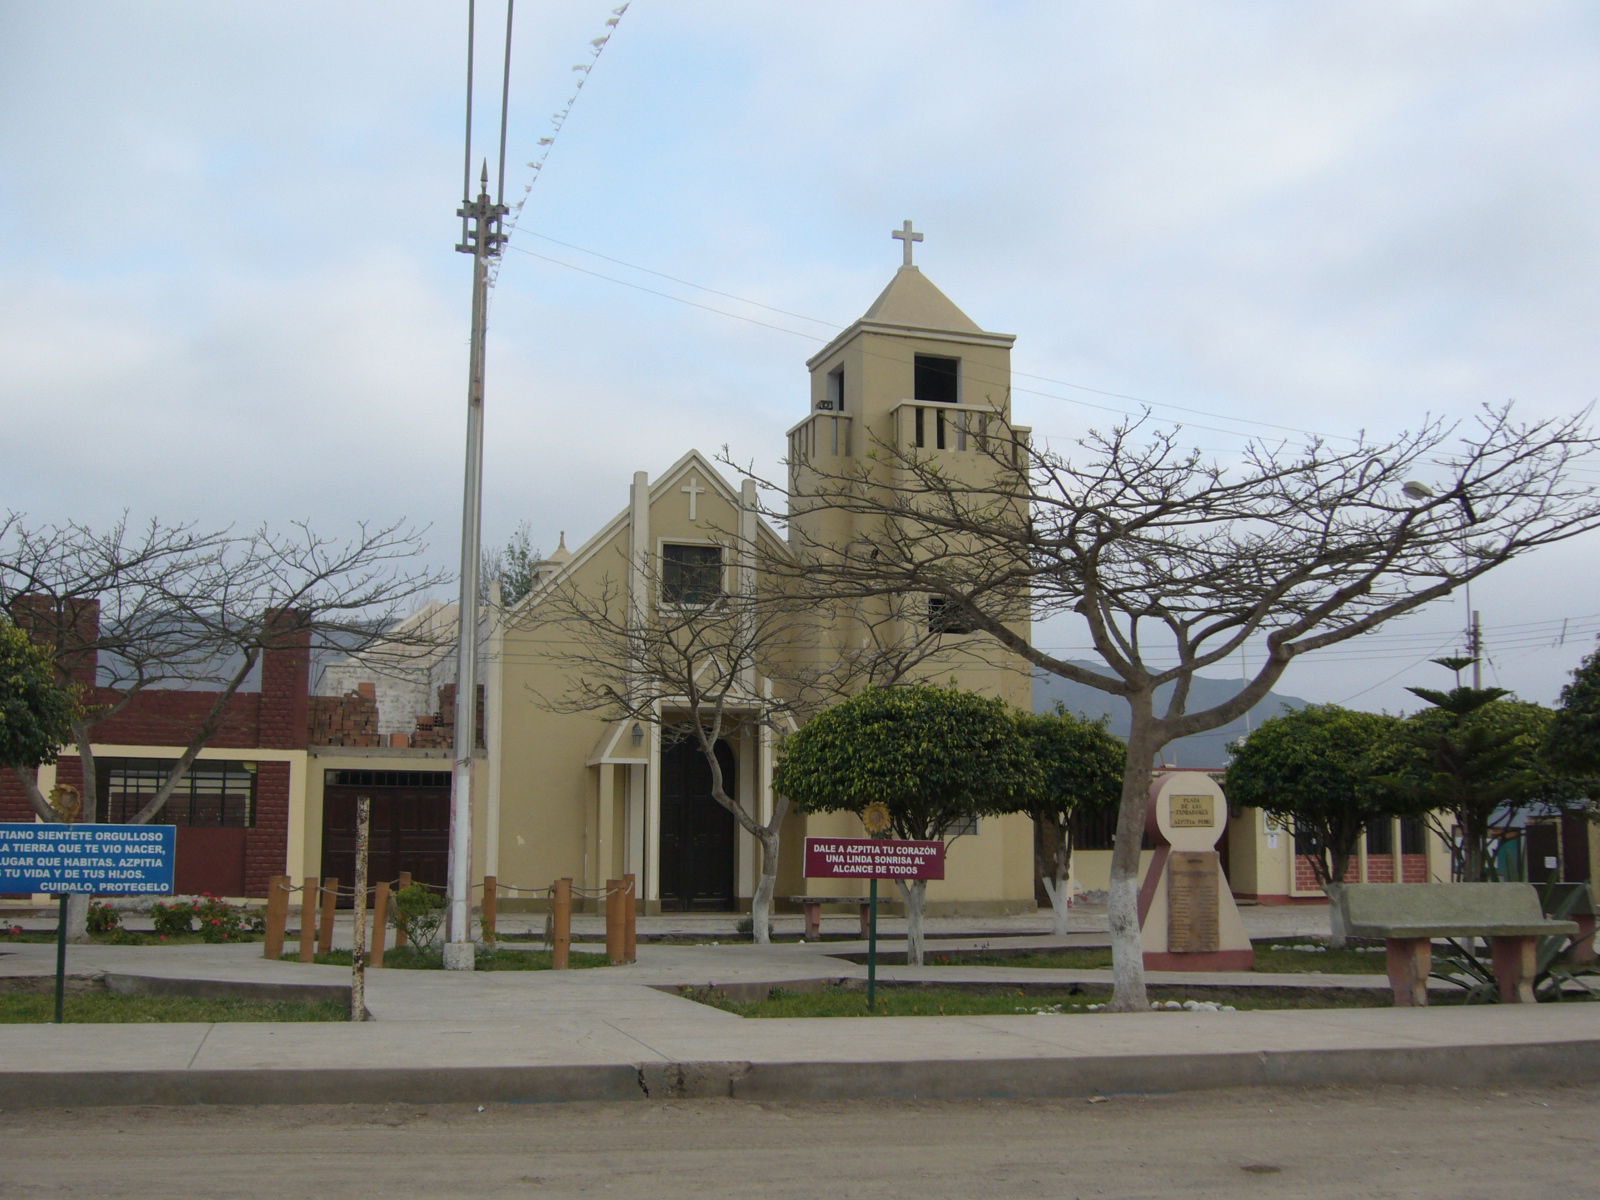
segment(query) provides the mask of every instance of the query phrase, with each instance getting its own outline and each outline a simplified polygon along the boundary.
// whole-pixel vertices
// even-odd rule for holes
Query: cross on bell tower
[[[914,231],[912,221],[908,219],[903,222],[902,228],[891,232],[892,238],[902,241],[904,254],[903,259],[903,267],[910,267],[914,266],[913,257],[913,243],[918,243],[924,241],[924,233]]]

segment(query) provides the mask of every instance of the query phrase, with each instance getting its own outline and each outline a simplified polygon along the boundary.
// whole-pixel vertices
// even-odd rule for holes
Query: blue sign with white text
[[[30,824],[0,823],[0,893],[169,894],[173,891],[176,827],[168,825],[67,824]]]

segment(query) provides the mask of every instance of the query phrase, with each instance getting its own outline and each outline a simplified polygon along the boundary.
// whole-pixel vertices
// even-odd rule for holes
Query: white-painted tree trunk
[[[1052,936],[1065,937],[1069,933],[1070,901],[1066,871],[1058,871],[1054,878],[1046,876],[1041,878],[1041,883],[1046,892],[1051,904],[1052,914]]]
[[[923,928],[923,918],[926,890],[926,880],[916,880],[909,882],[896,880],[907,903],[907,926],[906,959],[907,965],[920,966],[924,963],[925,942]]]
[[[771,913],[778,863],[778,835],[772,829],[762,828],[755,833],[762,849],[761,870],[753,897],[751,908],[753,941],[760,944],[770,944]]]
[[[1142,841],[1152,773],[1151,766],[1158,739],[1151,727],[1152,713],[1130,700],[1132,713],[1127,760],[1110,867],[1108,918],[1112,946],[1114,991],[1111,1011],[1128,1012],[1148,1010],[1138,909]]]
[[[87,930],[87,916],[92,897],[89,893],[75,892],[68,895],[66,918],[68,941],[75,944],[85,944],[92,940]]]
[[[1345,886],[1343,882],[1324,884],[1324,890],[1329,899],[1330,935],[1329,944],[1331,949],[1345,949],[1348,943],[1348,934],[1345,926],[1342,899]]]

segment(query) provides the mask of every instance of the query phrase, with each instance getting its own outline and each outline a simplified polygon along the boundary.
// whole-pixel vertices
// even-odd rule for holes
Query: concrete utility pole
[[[476,962],[471,918],[471,902],[473,763],[477,739],[478,592],[480,552],[486,314],[490,261],[499,253],[505,239],[500,226],[508,207],[490,200],[486,161],[476,202],[466,198],[457,213],[464,221],[464,241],[454,249],[473,255],[473,270],[465,475],[462,524],[455,722],[448,883],[447,938],[444,950],[445,967],[454,970],[472,970]]]

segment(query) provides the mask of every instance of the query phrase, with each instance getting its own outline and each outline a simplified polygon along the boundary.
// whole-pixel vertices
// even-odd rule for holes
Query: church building
[[[606,628],[622,627],[657,605],[670,611],[783,588],[783,579],[762,579],[763,563],[782,563],[798,543],[846,546],[871,539],[849,513],[811,509],[782,534],[759,515],[754,482],[729,480],[705,455],[691,449],[655,478],[636,471],[616,517],[582,544],[541,563],[534,592],[495,621],[488,637],[485,700],[488,745],[476,836],[476,870],[517,888],[571,875],[582,889],[632,872],[646,911],[748,909],[759,871],[760,846],[710,794],[710,771],[698,742],[674,734],[689,714],[668,690],[652,692],[651,713],[570,709],[571,675],[593,665],[567,642],[586,637],[570,618],[552,623],[542,609],[573,602],[609,605]],[[945,459],[948,470],[983,470],[978,434],[990,421],[1010,422],[1009,335],[985,332],[923,275],[913,261],[910,223],[894,234],[904,241],[903,264],[865,314],[809,361],[810,386],[787,438],[791,491],[803,497],[810,468],[836,476],[868,462],[873,446],[890,445]],[[727,675],[742,694],[726,700],[727,729],[715,748],[727,792],[761,825],[773,814],[772,773],[780,739],[795,719],[762,698],[780,695],[812,664],[859,659],[868,644],[923,642],[928,650],[906,677],[959,683],[1027,709],[1032,696],[1028,670],[952,626],[939,633],[937,608],[925,596],[895,610],[817,612]],[[1032,821],[1017,816],[980,820],[950,843],[946,880],[929,886],[929,911],[1021,911],[1034,907]],[[786,818],[776,896],[859,894],[865,881],[806,881],[801,874],[804,836],[862,836],[853,814]]]

